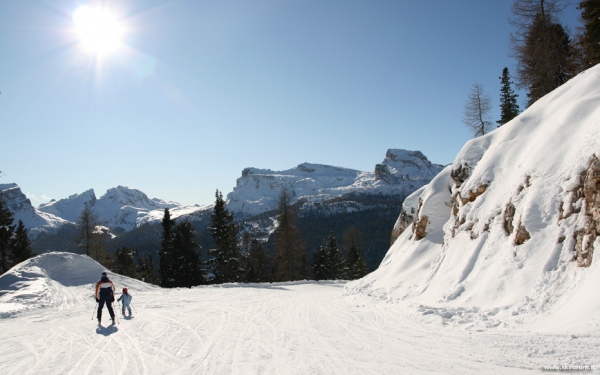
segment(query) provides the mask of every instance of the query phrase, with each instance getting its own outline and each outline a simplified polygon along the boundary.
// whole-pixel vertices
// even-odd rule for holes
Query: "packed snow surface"
[[[101,327],[95,321],[94,287],[104,268],[87,256],[64,253],[48,253],[22,263],[0,277],[0,354],[0,374],[350,374],[529,374],[554,366],[590,366],[599,364],[600,335],[597,330],[586,334],[550,334],[521,327],[448,325],[440,318],[429,321],[412,305],[402,301],[392,302],[363,295],[345,295],[343,282],[301,282],[262,284],[230,284],[182,289],[164,289],[108,272],[118,291],[127,286],[132,297],[133,317],[124,319],[117,304],[118,323],[111,326],[105,308]]]

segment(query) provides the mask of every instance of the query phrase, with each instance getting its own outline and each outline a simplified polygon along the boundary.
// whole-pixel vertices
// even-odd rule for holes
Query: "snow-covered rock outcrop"
[[[585,327],[591,317],[600,314],[600,299],[596,298],[600,281],[600,259],[596,259],[600,245],[600,85],[600,65],[581,74],[538,101],[512,121],[486,135],[466,142],[451,167],[445,169],[427,186],[411,195],[405,202],[395,230],[399,236],[388,252],[379,269],[362,279],[348,284],[347,292],[364,292],[385,298],[410,300],[420,304],[423,314],[441,317],[448,322],[468,322],[476,317],[493,325],[495,314],[507,314],[517,321],[533,316],[551,317],[565,326]]]
[[[1,196],[7,207],[13,214],[15,226],[19,220],[22,220],[26,228],[30,229],[30,236],[35,237],[41,229],[49,231],[54,231],[64,224],[68,222],[62,218],[46,212],[36,209],[31,202],[16,184],[0,184],[0,190]]]
[[[237,214],[252,216],[273,210],[277,207],[279,197],[284,188],[290,193],[291,204],[301,200],[308,202],[321,202],[339,197],[351,193],[380,194],[409,194],[430,181],[443,167],[432,163],[420,152],[397,149],[389,149],[386,154],[384,161],[376,166],[373,172],[362,172],[357,170],[318,164],[303,163],[294,168],[283,171],[274,171],[266,169],[246,168],[238,180],[235,188],[227,197],[228,209]]]
[[[201,209],[199,206],[183,206],[173,202],[168,202],[155,198],[150,199],[146,194],[139,190],[123,186],[110,189],[98,199],[92,188],[80,194],[74,194],[65,199],[56,200],[40,205],[39,210],[42,214],[49,214],[72,223],[77,222],[87,204],[97,216],[99,224],[107,227],[116,233],[129,231],[145,223],[162,220],[165,208],[169,208],[173,218],[190,214]],[[24,221],[27,228],[36,228],[35,223]]]

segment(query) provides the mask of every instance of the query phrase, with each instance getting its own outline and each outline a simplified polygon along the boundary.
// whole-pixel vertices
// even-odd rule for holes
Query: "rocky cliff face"
[[[411,195],[404,203],[402,213],[397,221],[394,232],[397,237],[378,270],[358,282],[349,284],[348,291],[366,291],[373,295],[384,294],[395,298],[414,299],[427,306],[444,305],[443,309],[474,308],[480,319],[490,312],[507,311],[512,317],[531,312],[545,314],[548,310],[571,319],[582,311],[600,311],[600,303],[588,299],[595,292],[600,276],[596,251],[600,245],[600,132],[598,126],[600,115],[600,65],[581,74],[538,101],[514,120],[486,135],[467,142],[451,165],[438,174],[427,186]],[[573,301],[577,301],[579,311],[572,310]]]
[[[21,190],[18,185],[14,184],[0,184],[0,190],[1,196],[7,207],[13,213],[15,225],[21,219],[26,227],[30,230],[30,237],[35,237],[42,229],[51,232],[55,231],[67,221],[51,214],[39,210],[32,206],[31,202]]]
[[[332,200],[348,194],[393,195],[407,195],[427,183],[441,170],[442,166],[431,163],[421,152],[396,149],[389,149],[382,163],[376,165],[373,172],[362,172],[350,169],[317,164],[303,163],[292,169],[283,171],[274,171],[265,169],[247,168],[243,171],[233,191],[227,196],[228,202],[228,209],[235,213],[248,217],[253,216],[276,209],[279,196],[284,188],[291,194],[292,204],[301,200],[312,203],[317,203]]]

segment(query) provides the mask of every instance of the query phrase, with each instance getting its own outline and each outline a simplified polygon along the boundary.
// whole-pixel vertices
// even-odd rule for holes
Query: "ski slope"
[[[407,302],[388,302],[361,294],[345,295],[343,282],[305,282],[262,284],[231,284],[183,289],[164,289],[108,272],[119,291],[127,286],[133,296],[134,318],[123,318],[118,310],[119,324],[111,325],[105,308],[102,327],[97,326],[94,313],[93,287],[104,268],[86,256],[64,253],[52,253],[39,256],[17,266],[0,278],[0,374],[431,374],[517,374],[538,373],[543,367],[573,365],[599,365],[600,333],[583,335],[539,333],[508,325],[449,325]]]

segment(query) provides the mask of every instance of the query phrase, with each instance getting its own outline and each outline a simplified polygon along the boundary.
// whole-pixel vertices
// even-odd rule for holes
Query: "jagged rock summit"
[[[385,194],[408,194],[426,183],[441,170],[443,166],[431,163],[421,152],[396,149],[389,149],[382,163],[376,165],[373,172],[363,172],[356,170],[319,164],[303,163],[291,169],[282,171],[273,171],[268,169],[248,168],[244,169],[234,189],[227,197],[228,209],[245,216],[252,216],[273,210],[277,207],[278,200],[283,189],[287,189],[293,203],[303,200],[307,202],[320,202],[340,197],[350,193]]]
[[[97,199],[92,188],[83,193],[71,195],[67,198],[53,201],[40,205],[39,210],[52,214],[72,222],[77,222],[86,204],[97,214],[100,223],[117,233],[131,230],[148,220],[149,215],[153,218],[152,211],[162,211],[166,208],[172,209],[181,206],[173,202],[167,202],[156,198],[150,199],[146,194],[139,190],[119,185],[118,187],[109,189],[104,195]]]
[[[39,210],[34,207],[31,202],[15,183],[10,184],[0,184],[0,191],[3,199],[8,209],[13,213],[15,225],[20,220],[22,220],[26,228],[30,229],[30,236],[35,237],[41,230],[53,232],[69,221],[56,216]]]
[[[586,331],[600,328],[600,323],[594,320],[600,313],[600,300],[596,297],[600,280],[600,262],[597,251],[600,246],[600,103],[600,65],[582,73],[538,101],[512,121],[486,135],[467,142],[454,161],[431,181],[406,199],[395,229],[399,235],[377,270],[359,281],[349,283],[345,289],[350,293],[365,293],[387,299],[401,299],[414,302],[426,321],[442,320],[445,324],[456,324],[493,326],[499,322],[529,322],[544,329]]]

